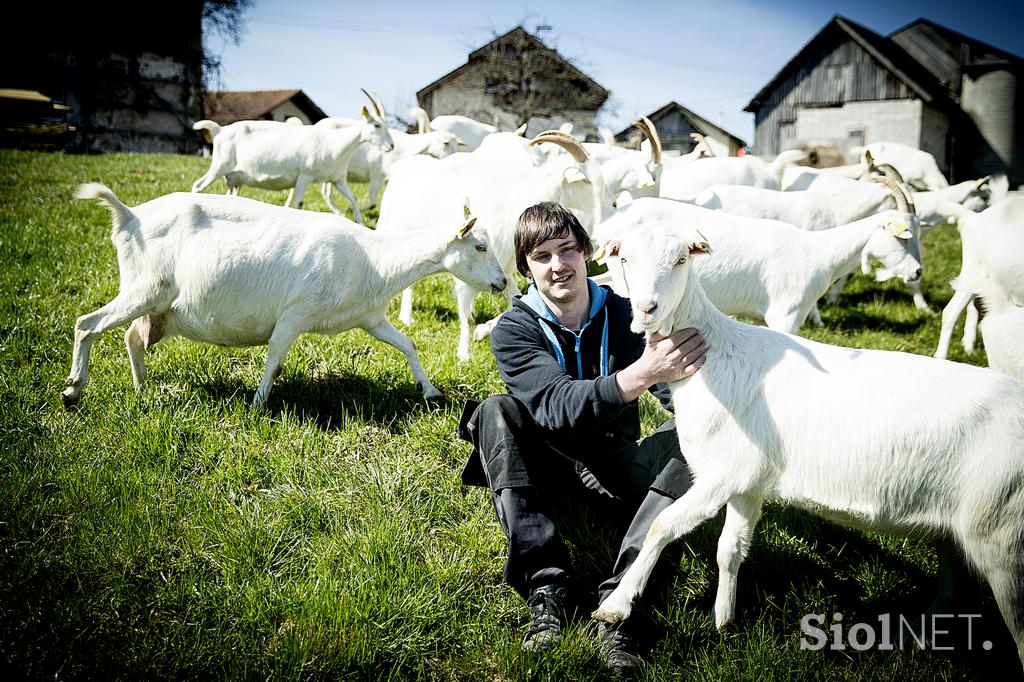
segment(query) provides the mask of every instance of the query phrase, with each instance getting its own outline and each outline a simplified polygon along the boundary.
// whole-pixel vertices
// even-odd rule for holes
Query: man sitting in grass
[[[516,299],[495,327],[490,338],[498,369],[510,392],[467,407],[459,433],[475,447],[463,473],[463,483],[489,487],[498,518],[510,544],[504,579],[525,598],[530,608],[530,624],[521,646],[529,653],[551,649],[561,641],[571,591],[569,557],[558,530],[561,511],[597,505],[630,520],[609,578],[598,587],[598,602],[610,594],[637,555],[653,519],[687,490],[692,477],[681,455],[672,418],[640,442],[639,395],[650,389],[670,406],[664,383],[693,375],[703,363],[706,347],[696,329],[649,339],[630,331],[630,302],[588,279],[586,264],[593,251],[590,239],[574,215],[557,203],[545,202],[528,208],[519,218],[514,237],[517,269],[532,282],[526,294]],[[599,648],[609,667],[622,673],[634,670],[647,643],[635,616],[619,626],[597,625]]]

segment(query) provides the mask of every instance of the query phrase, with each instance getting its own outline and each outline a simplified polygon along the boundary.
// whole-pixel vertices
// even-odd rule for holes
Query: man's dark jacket
[[[640,439],[639,402],[625,402],[613,374],[638,360],[644,348],[644,337],[629,330],[632,315],[629,301],[588,279],[591,305],[587,320],[578,333],[561,326],[532,285],[526,294],[514,300],[492,331],[491,344],[500,374],[510,393],[525,405],[541,430],[544,440],[587,465],[589,459],[620,450]],[[465,484],[487,486],[480,458],[471,456],[461,477]],[[651,389],[666,408],[671,409],[669,392],[663,383]]]

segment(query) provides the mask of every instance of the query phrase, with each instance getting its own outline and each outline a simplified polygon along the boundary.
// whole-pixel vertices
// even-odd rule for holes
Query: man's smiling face
[[[542,243],[527,254],[527,265],[540,294],[546,299],[560,306],[565,306],[587,292],[586,275],[586,259],[571,233],[564,236],[552,238]]]

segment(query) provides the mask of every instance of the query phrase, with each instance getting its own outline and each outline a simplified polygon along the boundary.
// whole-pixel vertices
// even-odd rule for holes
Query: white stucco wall
[[[431,93],[430,112],[432,117],[447,114],[459,114],[497,127],[502,130],[513,130],[519,126],[513,115],[499,109],[493,104],[492,97],[485,92],[485,83],[483,78],[473,73],[467,73],[437,88]],[[528,123],[527,136],[531,137],[544,130],[557,128],[564,122],[572,122],[574,126],[573,134],[580,135],[597,132],[594,121],[596,112],[583,110],[565,111],[565,115],[548,118],[534,117]]]
[[[858,143],[850,139],[850,132],[856,130],[864,130],[863,144],[884,141],[894,141],[917,147],[921,144],[922,122],[922,101],[909,100],[883,100],[850,102],[838,107],[816,108],[803,108],[798,110],[796,119],[795,144],[832,145],[847,153],[850,147]]]

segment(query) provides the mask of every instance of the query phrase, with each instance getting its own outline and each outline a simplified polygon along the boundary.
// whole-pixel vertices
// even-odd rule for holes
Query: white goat
[[[955,291],[968,291],[984,312],[979,325],[981,330],[990,367],[1011,376],[1024,380],[1024,306],[1013,300],[1003,287],[985,278],[977,277],[970,279],[957,277],[951,284]]]
[[[995,283],[1018,305],[1024,304],[1024,209],[1024,197],[1010,197],[996,203],[981,213],[962,212],[957,221],[962,243],[962,266],[957,279],[963,282],[962,287],[957,289],[943,311],[940,337],[935,354],[935,358],[945,358],[948,353],[954,327],[965,308],[968,313],[963,337],[964,351],[973,353],[978,319],[977,310],[970,304],[975,295],[969,288],[970,283],[978,279],[985,279]]]
[[[953,538],[990,585],[1024,662],[1024,452],[1024,383],[990,370],[903,353],[831,346],[734,321],[715,309],[702,290],[702,279],[691,267],[710,249],[698,221],[641,225],[605,248],[610,258],[619,262],[630,289],[634,332],[666,334],[689,326],[700,330],[709,348],[705,365],[693,376],[670,384],[681,450],[694,477],[692,488],[654,520],[640,552],[615,591],[599,607],[593,617],[613,624],[628,617],[662,549],[726,507],[726,519],[717,550],[719,580],[714,613],[718,628],[734,620],[738,569],[750,546],[765,499],[778,499],[852,527],[899,534],[929,533]]]
[[[393,147],[381,110],[372,115],[364,106],[361,122],[349,127],[334,129],[324,126],[295,126],[281,123],[275,128],[247,130],[244,126],[230,132],[226,129],[215,137],[211,165],[206,174],[193,183],[192,192],[199,192],[223,175],[229,187],[229,194],[237,194],[242,184],[275,190],[294,188],[295,202],[288,201],[301,209],[306,188],[312,182],[330,182],[350,200],[357,223],[362,221],[356,200],[346,181],[349,162],[357,146],[364,143],[378,146],[386,151]],[[333,204],[331,209],[340,214]]]
[[[458,140],[454,134],[444,131],[430,131],[419,134],[410,134],[399,130],[389,129],[389,133],[393,146],[389,152],[373,145],[359,145],[353,153],[348,166],[347,181],[369,183],[367,204],[359,208],[360,212],[369,210],[377,206],[380,193],[395,164],[406,158],[421,154],[437,158],[442,158],[458,151]],[[336,128],[344,128],[351,124],[349,119],[326,118],[320,121],[315,125]],[[332,183],[323,183],[321,190],[326,202],[333,212],[341,214],[340,209],[331,201]]]
[[[248,132],[260,130],[275,130],[284,125],[293,125],[300,126],[304,125],[302,120],[293,116],[284,121],[262,120],[243,120],[222,126],[213,120],[201,120],[194,123],[192,127],[195,130],[202,130],[209,143],[223,131],[244,130]]]
[[[588,231],[614,203],[604,187],[599,164],[588,157],[578,141],[557,131],[546,131],[527,144],[535,146],[546,141],[569,150],[573,156],[558,155],[541,162],[522,139],[508,133],[491,136],[488,140],[502,136],[505,157],[499,157],[497,149],[486,150],[485,145],[471,154],[456,154],[441,160],[416,157],[401,163],[385,190],[377,231],[400,239],[404,230],[441,224],[460,215],[467,199],[479,221],[478,233],[490,247],[509,276],[510,287],[505,293],[509,300],[519,292],[511,275],[516,271],[513,244],[514,227],[522,210],[541,201],[555,201],[575,212]],[[456,281],[455,288],[460,327],[457,355],[460,360],[470,359],[471,335],[479,340],[489,334],[497,318],[472,328],[473,306],[479,287]],[[400,321],[412,325],[412,291],[410,287],[403,294]]]
[[[403,288],[428,275],[446,270],[480,288],[504,289],[507,283],[502,269],[484,243],[469,233],[473,220],[461,226],[410,233],[400,243],[331,214],[294,211],[239,197],[174,193],[128,209],[105,185],[87,184],[78,189],[77,198],[102,199],[113,215],[112,240],[118,253],[120,284],[118,296],[99,309],[76,319],[73,361],[62,399],[66,407],[77,403],[86,382],[89,351],[99,333],[130,322],[125,338],[136,388],[141,388],[145,376],[144,350],[163,337],[178,336],[225,346],[270,345],[263,377],[253,399],[253,407],[263,407],[287,352],[301,332],[333,335],[357,326],[403,352],[425,397],[440,396],[425,374],[413,343],[390,323],[385,315],[389,300]]]
[[[789,165],[783,171],[780,188],[784,191],[797,191],[807,189],[810,184],[820,176],[831,177],[840,177],[857,180],[861,178],[870,171],[870,163],[862,162],[856,164],[819,168],[797,165]]]
[[[462,151],[474,151],[488,135],[499,132],[497,127],[477,121],[469,117],[458,115],[442,115],[436,117],[428,123],[431,130],[446,131],[453,134],[464,143]]]
[[[633,150],[607,143],[581,143],[589,156],[599,162],[605,186],[612,197],[617,197],[623,192],[628,192],[631,198],[646,196],[658,196],[660,191],[660,179],[662,171],[662,145],[655,126],[646,116],[633,123],[649,143],[646,151]],[[567,153],[562,150],[554,153]]]
[[[628,192],[631,198],[646,196],[657,197],[660,193],[660,181],[663,170],[662,159],[662,145],[655,126],[647,117],[643,117],[632,124],[651,142],[649,156],[645,153],[625,149],[622,154],[601,161],[601,170],[605,185],[610,194],[616,197],[623,192]]]
[[[787,192],[744,185],[713,185],[697,196],[695,200],[696,205],[734,215],[783,221],[805,230],[822,230],[863,218],[895,205],[889,192],[876,185],[867,183],[857,183],[851,190],[838,198],[810,192]]]
[[[907,183],[919,190],[936,190],[948,186],[948,180],[941,172],[933,155],[911,146],[896,142],[883,141],[851,149],[851,154],[860,155],[866,152],[870,152],[876,163],[886,163],[898,168]]]
[[[874,183],[844,180],[845,191],[833,194],[804,191],[782,192],[746,186],[713,186],[697,197],[696,205],[736,215],[781,220],[807,230],[829,229],[836,225],[856,220],[897,206],[892,191]],[[935,191],[910,193],[921,225],[921,236],[931,226],[965,210],[981,210],[990,199],[1006,195],[1005,175],[989,183],[989,178],[966,182]],[[908,282],[917,309],[930,312],[918,281]],[[850,274],[844,273],[828,291],[829,302],[835,303]],[[893,275],[882,268],[876,275],[877,281],[885,281]],[[820,317],[816,308],[811,311],[811,318],[818,324]]]
[[[791,333],[799,329],[816,303],[837,277],[875,259],[907,281],[917,281],[921,275],[916,217],[905,204],[900,211],[887,211],[829,230],[809,232],[779,221],[734,216],[671,200],[645,198],[636,201],[617,211],[595,229],[594,239],[599,244],[618,238],[638,225],[668,221],[699,224],[701,229],[716,245],[716,254],[695,263],[705,288],[715,305],[729,314],[742,314],[762,319],[771,329]],[[616,292],[630,298],[631,292],[618,282]],[[608,264],[614,282],[617,263],[612,259]]]
[[[714,185],[746,185],[771,189],[779,189],[782,173],[789,164],[806,157],[806,152],[799,150],[788,150],[780,154],[769,164],[753,156],[702,159],[692,163],[674,163],[666,167],[662,174],[660,197],[692,202],[702,191]]]

